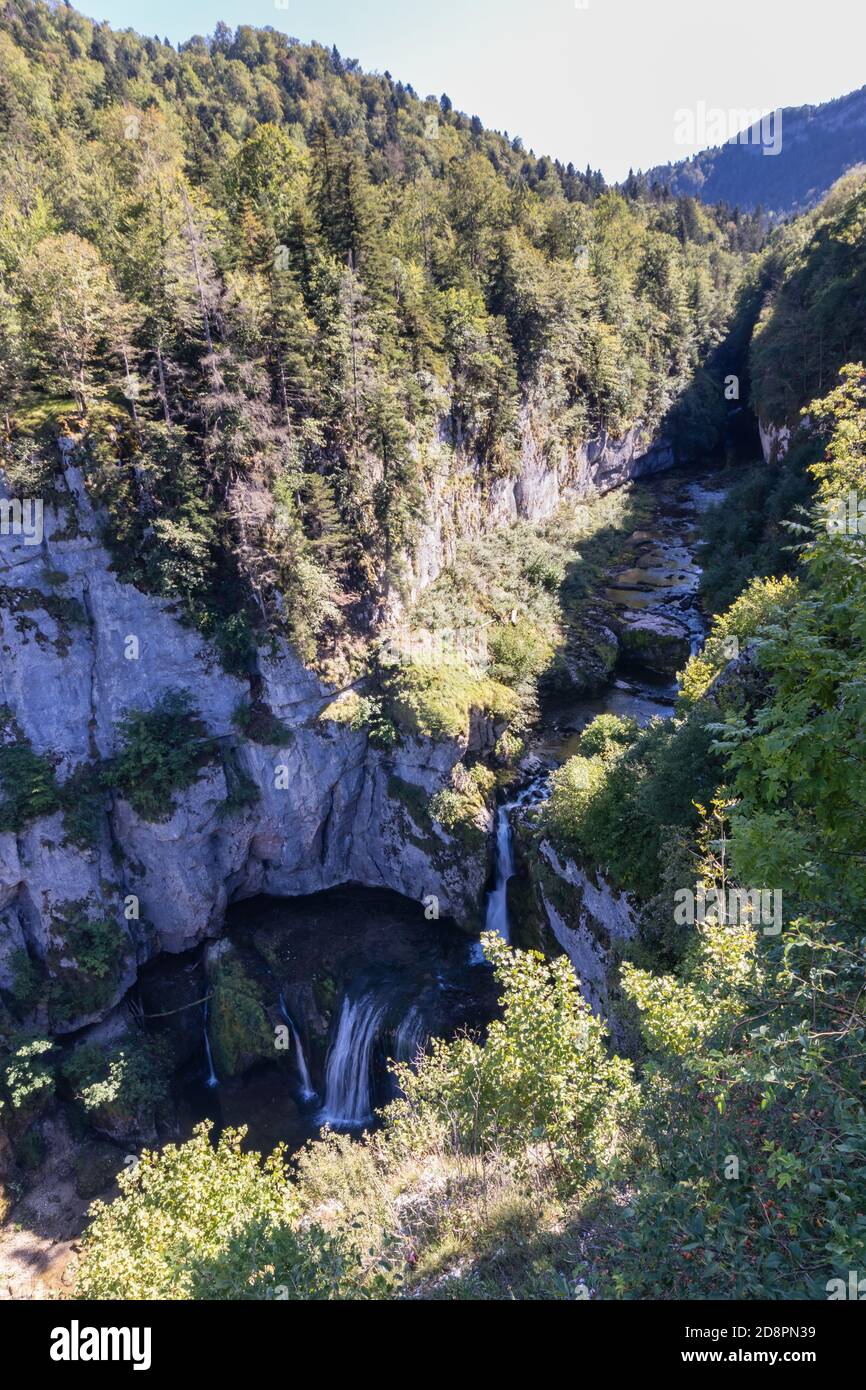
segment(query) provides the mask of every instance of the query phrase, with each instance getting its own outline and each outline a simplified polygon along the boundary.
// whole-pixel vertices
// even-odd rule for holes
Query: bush
[[[711,799],[722,767],[720,758],[710,753],[713,738],[706,709],[698,706],[682,719],[652,720],[629,747],[618,740],[630,737],[628,726],[611,733],[610,726],[589,725],[589,748],[604,748],[604,756],[583,757],[581,753],[567,762],[553,777],[551,796],[544,808],[541,825],[559,850],[592,870],[599,868],[617,889],[633,892],[646,901],[659,891],[664,853],[676,832],[693,832],[699,820],[695,801]]]
[[[119,727],[125,746],[113,762],[110,773],[111,780],[142,818],[149,821],[161,821],[170,818],[175,808],[173,793],[193,785],[202,766],[216,756],[217,742],[209,737],[205,725],[194,709],[190,695],[186,691],[170,690],[161,695],[150,711],[131,710]]]
[[[344,1244],[325,1235],[315,1223],[298,1228],[299,1203],[291,1187],[282,1148],[262,1163],[260,1155],[242,1151],[243,1131],[224,1130],[216,1145],[211,1145],[208,1123],[198,1126],[192,1139],[181,1146],[167,1145],[160,1153],[144,1152],[134,1170],[119,1174],[120,1196],[112,1204],[94,1203],[76,1293],[87,1299],[199,1299],[203,1300],[332,1299],[346,1296],[350,1252]]]
[[[19,1036],[12,1039],[9,1045],[9,1055],[0,1061],[0,1084],[4,1096],[14,1112],[18,1112],[18,1120],[29,1124],[54,1096],[55,1088],[54,1065],[49,1059],[54,1050],[54,1045],[49,1039],[30,1036]]]
[[[754,578],[727,610],[715,617],[701,652],[690,659],[682,678],[681,693],[685,704],[693,702],[707,693],[716,677],[747,642],[759,634],[763,628],[781,620],[796,602],[799,594],[798,581],[788,576],[777,579]]]
[[[496,935],[488,932],[483,938],[485,953],[502,988],[502,1017],[490,1024],[484,1047],[467,1036],[448,1043],[436,1038],[416,1070],[400,1063],[395,1070],[404,1096],[386,1111],[389,1130],[404,1151],[411,1151],[437,1128],[465,1153],[501,1151],[525,1160],[532,1145],[543,1144],[559,1174],[570,1182],[585,1180],[590,1163],[603,1156],[608,1162],[634,1096],[630,1063],[608,1055],[605,1029],[582,997],[571,964],[565,956],[549,962],[538,952],[513,951]]]
[[[0,832],[19,832],[31,820],[53,813],[59,805],[59,794],[52,760],[46,755],[39,755],[33,749],[29,741],[19,735],[14,741],[0,743]],[[0,717],[0,738],[7,737],[15,731],[7,710],[4,717]]]
[[[464,663],[455,659],[437,664],[416,662],[407,663],[395,669],[386,681],[388,712],[397,724],[413,735],[438,739],[463,739],[468,735],[472,710],[478,710],[506,723],[520,708],[515,695],[501,683],[475,673]]]
[[[209,1014],[209,1036],[218,1075],[225,1077],[239,1075],[258,1059],[273,1060],[277,1055],[274,1049],[274,1033],[267,1016],[256,983],[234,954],[222,956],[214,970]]]
[[[168,1092],[162,1061],[153,1050],[141,1040],[132,1040],[107,1049],[96,1043],[85,1043],[76,1047],[63,1062],[61,1070],[83,1110],[92,1123],[112,1133],[134,1134],[139,1128],[152,1128],[154,1111],[166,1100]]]
[[[15,1011],[21,1014],[26,1014],[37,1004],[42,994],[44,985],[44,970],[35,963],[24,948],[17,948],[11,952],[9,959],[9,967],[12,977],[10,991]]]
[[[120,980],[129,944],[125,933],[118,923],[108,918],[92,918],[85,915],[86,904],[69,904],[67,910],[71,915],[54,923],[54,937],[60,937],[60,944],[52,947],[47,958],[50,979],[48,991],[50,1013],[56,1023],[68,1023],[84,1015],[99,1013],[112,1002]],[[71,958],[75,965],[60,963]]]
[[[103,820],[104,804],[103,767],[97,763],[84,763],[75,769],[61,786],[59,794],[63,812],[63,822],[68,842],[79,848],[94,848],[98,843]]]
[[[552,642],[530,621],[523,619],[514,624],[502,624],[495,628],[488,644],[491,660],[490,675],[507,686],[517,686],[541,673],[552,660],[554,649]]]

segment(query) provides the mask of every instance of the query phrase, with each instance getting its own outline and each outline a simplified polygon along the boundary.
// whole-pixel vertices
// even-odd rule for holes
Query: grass
[[[435,1148],[429,1151],[403,1154],[397,1162],[377,1134],[359,1140],[332,1134],[304,1149],[298,1158],[298,1188],[306,1217],[334,1233],[349,1230],[366,1257],[368,1274],[387,1269],[395,1296],[433,1300],[572,1299],[593,1284],[588,1258],[598,1195],[593,1184],[568,1196],[559,1191],[539,1153],[530,1169],[517,1175],[513,1164],[497,1153],[474,1160]]]

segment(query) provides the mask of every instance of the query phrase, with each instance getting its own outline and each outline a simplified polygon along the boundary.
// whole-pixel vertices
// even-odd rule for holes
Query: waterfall
[[[211,1088],[215,1087],[219,1085],[218,1077],[215,1071],[209,1039],[208,1031],[209,1002],[206,998],[204,1005],[204,1044],[208,1068],[208,1075],[206,1079],[206,1085]]]
[[[356,1128],[372,1121],[371,1069],[372,1051],[386,1007],[371,994],[365,994],[355,1001],[344,995],[336,1033],[329,1049],[326,1067],[324,1106],[318,1117],[319,1122],[337,1128]]]
[[[533,805],[544,799],[548,792],[548,774],[544,773],[525,786],[513,800],[498,806],[495,823],[496,839],[494,878],[494,886],[488,894],[486,907],[485,930],[497,932],[507,943],[510,939],[507,899],[507,886],[515,871],[514,842],[510,816],[513,810]],[[470,964],[483,964],[485,959],[481,943],[474,943],[470,955]]]
[[[301,1084],[301,1098],[305,1101],[312,1101],[318,1096],[312,1085],[311,1079],[300,1036],[286,1006],[282,991],[279,996],[279,1006],[281,1014],[289,1029],[294,1043],[296,1060]]]
[[[512,832],[509,815],[512,808],[518,802],[502,804],[497,810],[496,823],[496,850],[494,887],[488,895],[486,911],[485,930],[498,933],[506,942],[510,940],[507,901],[507,885],[515,870]]]
[[[394,1060],[398,1062],[407,1062],[414,1066],[426,1043],[428,1035],[421,1015],[417,1007],[412,1005],[394,1032]]]

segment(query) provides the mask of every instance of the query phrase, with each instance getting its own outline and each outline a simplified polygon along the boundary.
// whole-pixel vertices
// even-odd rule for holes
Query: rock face
[[[416,593],[432,582],[453,558],[458,541],[520,519],[538,523],[549,518],[563,500],[583,498],[593,492],[606,492],[630,480],[669,469],[675,461],[672,447],[667,440],[654,437],[638,423],[619,439],[603,434],[571,451],[560,446],[552,458],[547,454],[544,428],[532,406],[527,403],[520,413],[521,446],[519,470],[512,476],[495,480],[487,490],[479,485],[477,463],[443,432],[437,452],[429,462],[428,522],[422,533],[415,559],[412,578]]]
[[[109,758],[119,750],[117,723],[130,707],[148,708],[169,688],[187,689],[209,730],[219,741],[222,758],[204,768],[194,786],[175,796],[175,812],[166,822],[147,822],[120,796],[108,799],[94,848],[82,850],[69,843],[60,811],[32,822],[18,833],[0,833],[0,988],[13,987],[14,963],[25,951],[38,964],[55,956],[58,972],[75,967],[63,926],[73,914],[112,920],[127,943],[110,998],[74,1017],[39,1020],[56,1031],[69,1031],[104,1015],[132,983],[139,965],[160,951],[179,952],[218,932],[229,900],[262,892],[281,895],[309,893],[347,881],[391,888],[415,898],[436,894],[440,911],[468,923],[484,889],[486,857],[467,857],[443,831],[428,848],[404,803],[395,803],[389,791],[395,779],[425,800],[448,780],[451,769],[479,733],[442,743],[411,739],[389,754],[370,746],[366,733],[317,719],[333,696],[285,645],[260,660],[261,696],[290,733],[285,747],[266,747],[241,737],[232,721],[233,711],[250,696],[247,683],[225,673],[198,634],[181,623],[169,605],[115,579],[79,472],[65,468],[69,508],[45,508],[42,543],[28,546],[21,535],[0,536],[0,702],[36,753],[52,757],[60,784],[85,760]],[[252,806],[228,810],[227,766],[253,780],[261,796]]]
[[[616,893],[599,874],[590,875],[570,860],[563,862],[549,841],[542,841],[538,848],[540,873],[536,867],[536,891],[544,910],[549,929],[573,965],[583,995],[595,1013],[607,1019],[614,1045],[620,1050],[630,1050],[632,1029],[621,1013],[615,977],[622,945],[632,940],[638,931],[637,916],[626,894]]]
[[[684,666],[690,654],[691,642],[688,630],[676,620],[657,613],[628,610],[618,615],[616,624],[623,652],[656,672],[673,675]]]
[[[793,441],[803,432],[808,433],[812,423],[809,415],[805,414],[792,426],[779,425],[759,420],[759,434],[765,463],[780,463],[786,456]]]
[[[84,762],[108,759],[119,750],[118,723],[130,708],[149,709],[167,689],[187,690],[222,754],[176,802],[170,820],[148,823],[119,795],[106,798],[94,847],[82,851],[69,841],[60,812],[33,821],[18,833],[0,833],[0,988],[12,988],[22,959],[69,981],[77,967],[69,921],[109,921],[123,944],[107,985],[79,1011],[34,1020],[56,1032],[71,1031],[106,1015],[133,982],[139,967],[161,951],[177,953],[219,933],[228,902],[254,894],[303,895],[349,881],[390,888],[417,900],[435,894],[440,912],[475,925],[488,869],[486,852],[473,854],[428,818],[419,826],[417,805],[448,783],[452,767],[491,733],[476,720],[461,741],[408,740],[389,753],[372,746],[366,732],[318,719],[334,696],[284,643],[259,659],[260,697],[290,734],[284,747],[267,747],[240,736],[231,716],[249,697],[248,683],[225,673],[204,640],[164,601],[145,594],[113,575],[83,479],[64,454],[65,494],[57,506],[45,506],[42,538],[0,534],[0,708],[35,752],[52,758],[60,785]],[[454,453],[444,451],[430,489],[430,520],[416,562],[416,585],[429,583],[451,556],[457,538],[522,517],[535,520],[551,515],[561,498],[610,487],[673,462],[669,446],[650,442],[637,428],[620,441],[603,439],[548,464],[526,413],[521,470],[481,495],[468,463],[454,468]],[[230,797],[230,783],[239,776],[255,783],[259,800],[238,808]]]

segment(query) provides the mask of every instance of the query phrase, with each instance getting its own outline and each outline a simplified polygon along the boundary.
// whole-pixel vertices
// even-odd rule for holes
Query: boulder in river
[[[618,616],[619,635],[623,654],[662,674],[674,674],[684,666],[690,654],[690,636],[685,626],[673,619],[657,613],[628,610]]]

